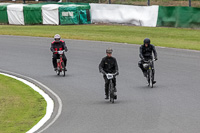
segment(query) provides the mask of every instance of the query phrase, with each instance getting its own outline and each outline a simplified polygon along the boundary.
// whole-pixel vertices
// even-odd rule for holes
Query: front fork
[[[57,68],[60,70],[62,70],[62,64],[61,63],[63,62],[62,57],[62,55],[60,55],[60,59],[57,60]]]

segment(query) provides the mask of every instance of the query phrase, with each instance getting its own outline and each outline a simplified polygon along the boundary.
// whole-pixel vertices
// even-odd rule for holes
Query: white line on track
[[[29,79],[35,82],[46,89],[47,90],[57,98],[59,106],[58,109],[58,111],[54,119],[44,128],[37,133],[39,133],[43,132],[45,130],[49,127],[57,120],[61,113],[62,109],[62,102],[58,95],[56,94],[46,86],[39,82],[29,77],[28,77],[18,74],[2,70],[6,73],[3,73],[1,71],[0,74],[13,78],[22,82],[26,84],[36,91],[41,95],[43,96],[47,103],[46,112],[45,116],[33,127],[27,132],[25,133],[33,133],[35,132],[45,124],[50,118],[53,112],[54,108],[54,103],[52,99],[43,91],[35,85],[32,83],[24,79],[14,76],[12,76],[15,75],[19,75],[21,77],[26,77],[24,78]],[[12,73],[13,75],[12,75],[9,74],[5,74],[8,73]]]

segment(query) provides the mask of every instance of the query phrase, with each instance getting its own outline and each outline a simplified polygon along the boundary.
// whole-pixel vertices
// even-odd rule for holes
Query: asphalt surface
[[[155,78],[157,82],[154,88],[147,87],[145,79],[137,65],[139,58],[139,45],[101,42],[90,41],[72,40],[63,39],[67,44],[69,50],[66,54],[68,61],[67,73],[65,77],[57,76],[53,69],[51,59],[50,44],[53,38],[26,37],[6,36],[0,36],[0,69],[15,72],[35,79],[47,86],[61,98],[62,102],[62,112],[59,118],[47,129],[42,133],[199,133],[200,129],[200,70],[200,52],[195,51],[164,48],[156,47],[158,54],[158,60],[155,64],[156,74]],[[114,49],[113,55],[118,61],[120,75],[117,78],[118,100],[113,104],[104,99],[104,81],[102,75],[98,70],[98,66],[101,60],[105,55],[105,49],[109,47]]]

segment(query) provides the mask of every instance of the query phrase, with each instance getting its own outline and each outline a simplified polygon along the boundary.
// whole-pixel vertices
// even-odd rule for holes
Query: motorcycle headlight
[[[144,63],[143,66],[143,68],[147,70],[149,67],[150,66],[146,63]]]

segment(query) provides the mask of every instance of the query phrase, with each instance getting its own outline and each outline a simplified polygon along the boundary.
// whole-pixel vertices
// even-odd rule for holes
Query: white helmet
[[[55,40],[59,39],[60,41],[60,37],[61,38],[59,34],[57,34],[54,36],[54,40]]]

